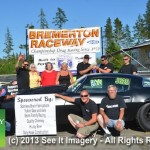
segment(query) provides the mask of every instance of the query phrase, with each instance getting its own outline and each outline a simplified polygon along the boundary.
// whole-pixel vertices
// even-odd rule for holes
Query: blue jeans
[[[107,127],[114,128],[115,127],[118,120],[117,118],[117,120],[109,119],[109,125],[108,123]],[[125,123],[123,119],[121,122],[124,127]]]

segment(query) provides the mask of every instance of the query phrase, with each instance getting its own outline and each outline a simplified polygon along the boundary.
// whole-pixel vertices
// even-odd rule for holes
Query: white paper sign
[[[45,63],[50,62],[53,64],[54,70],[59,71],[61,67],[61,65],[64,61],[65,62],[67,63],[69,68],[67,68],[75,74],[77,69],[77,65],[78,63],[83,61],[83,58],[85,54],[88,54],[86,53],[78,53],[76,54],[59,54],[43,55],[34,55],[34,62],[36,66],[38,71],[41,72],[45,70]],[[96,63],[96,54],[94,53],[90,53],[89,56],[90,56],[89,63],[91,64]]]
[[[55,102],[55,98],[54,94],[37,94],[35,95],[17,95],[15,99],[15,107],[16,125],[16,136],[35,135],[55,135],[56,133],[56,113]]]

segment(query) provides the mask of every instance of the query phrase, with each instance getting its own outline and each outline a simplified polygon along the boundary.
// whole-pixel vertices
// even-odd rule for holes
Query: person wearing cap
[[[101,55],[101,63],[99,67],[97,66],[96,68],[98,73],[113,73],[114,67],[111,63],[108,62],[108,60],[107,56],[103,55],[102,57]]]
[[[77,68],[77,79],[86,74],[88,74],[92,73],[96,66],[90,64],[89,61],[90,58],[89,55],[84,55],[83,62],[78,63]]]
[[[20,55],[17,62],[15,67],[16,69],[17,77],[18,91],[19,92],[23,92],[29,89],[29,68],[28,70],[29,62],[27,60],[23,60],[22,56]],[[22,64],[21,68],[19,65],[20,61],[23,61]]]

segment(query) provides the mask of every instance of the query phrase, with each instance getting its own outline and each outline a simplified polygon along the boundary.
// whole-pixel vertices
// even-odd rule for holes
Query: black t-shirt
[[[0,99],[0,103],[1,103],[5,100],[6,96],[1,96]]]
[[[17,78],[18,90],[21,89],[29,89],[29,70],[25,69],[26,68],[22,68],[18,67],[20,68],[16,69],[17,74]]]
[[[129,65],[123,65],[119,71],[119,73],[129,74],[133,74],[133,72],[137,72],[137,68],[132,64],[127,64]]]
[[[112,100],[107,97],[103,98],[100,105],[100,108],[103,108],[107,116],[111,119],[115,120],[119,118],[120,110],[120,108],[127,108],[126,104],[121,96],[116,96],[116,98]]]
[[[91,64],[87,63],[80,62],[82,63],[78,63],[77,68],[77,79],[81,77],[82,76],[79,72],[88,68]],[[91,72],[91,70],[86,73],[87,74],[91,73]]]
[[[83,101],[79,98],[76,98],[75,100],[75,104],[79,105],[81,107],[82,113],[84,120],[88,121],[92,118],[92,114],[98,113],[98,108],[95,102],[91,100],[86,104],[82,102]]]
[[[112,71],[109,73],[113,73],[114,68],[112,64],[110,63],[106,64],[107,65],[103,64],[100,64],[100,68],[106,70],[106,69],[110,69]]]
[[[1,109],[1,105],[4,101],[6,97],[7,96],[0,96],[0,107]]]

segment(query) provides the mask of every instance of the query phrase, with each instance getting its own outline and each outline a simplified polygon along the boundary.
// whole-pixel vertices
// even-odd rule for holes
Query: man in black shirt
[[[55,96],[65,100],[65,101],[72,102],[80,106],[82,113],[82,117],[73,114],[69,114],[68,117],[69,122],[71,123],[73,127],[77,130],[76,137],[81,138],[85,138],[91,134],[93,132],[98,129],[99,126],[97,122],[97,117],[98,109],[96,103],[89,98],[89,94],[87,90],[82,90],[80,93],[80,98],[74,98],[66,96],[59,94],[55,94]]]
[[[29,62],[26,60],[23,61],[22,66],[23,67],[19,67],[19,62],[21,61],[21,57],[20,56],[16,64],[16,69],[17,77],[18,91],[20,92],[24,92],[24,91],[29,89],[29,69],[28,71]]]
[[[117,95],[117,90],[116,86],[112,85],[109,85],[107,89],[107,92],[108,96],[102,99],[99,110],[100,112],[100,114],[98,116],[98,121],[100,125],[105,132],[105,137],[110,136],[111,136],[111,134],[108,129],[107,127],[109,127],[113,128],[113,127],[118,131],[122,131],[124,127],[125,123],[123,119],[124,117],[125,108],[127,107],[122,97]]]
[[[125,55],[123,59],[124,63],[124,65],[120,68],[119,73],[130,74],[135,74],[133,75],[137,74],[137,68],[132,64],[129,62],[131,61],[129,56],[127,55]]]
[[[101,62],[100,66],[96,68],[97,70],[97,72],[102,73],[113,73],[114,68],[112,64],[108,62],[108,60],[107,56],[103,55],[102,57],[101,55]]]
[[[95,69],[96,66],[89,64],[89,59],[90,59],[89,55],[85,55],[83,61],[83,62],[78,63],[77,68],[77,79],[86,74],[89,74],[93,72],[92,70]]]

